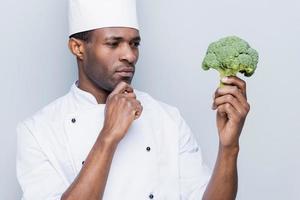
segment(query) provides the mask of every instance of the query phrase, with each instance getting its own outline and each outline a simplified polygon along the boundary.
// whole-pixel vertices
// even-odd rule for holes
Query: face
[[[124,81],[130,84],[134,75],[135,69],[135,65],[138,59],[139,53],[138,47],[140,42],[140,38],[139,33],[136,29],[130,28],[123,28],[104,28],[98,29],[93,31],[90,41],[85,43],[85,55],[82,60],[83,73],[89,80],[93,82],[97,87],[107,91],[112,91],[119,82]]]

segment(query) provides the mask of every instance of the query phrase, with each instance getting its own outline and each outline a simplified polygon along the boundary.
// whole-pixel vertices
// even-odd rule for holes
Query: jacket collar
[[[98,104],[98,103],[95,97],[90,93],[83,90],[78,87],[78,79],[77,81],[73,83],[71,87],[71,91],[70,91],[76,102],[80,105],[86,105],[93,106],[91,105],[105,107],[105,104]]]

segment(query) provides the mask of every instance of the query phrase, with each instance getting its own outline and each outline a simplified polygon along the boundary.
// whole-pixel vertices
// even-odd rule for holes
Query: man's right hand
[[[118,144],[126,134],[130,126],[135,119],[139,118],[142,112],[142,108],[141,103],[137,100],[132,87],[125,82],[121,82],[116,87],[109,95],[106,101],[104,125],[93,147],[89,153],[79,174],[73,182],[64,193],[61,198],[62,200],[85,199],[102,199],[114,153]]]
[[[124,82],[120,82],[110,94],[106,100],[105,117],[103,128],[101,132],[101,138],[117,144],[118,144],[126,134],[130,126],[135,119],[139,118],[142,112],[143,108],[140,102],[136,98],[133,88],[128,84]]]

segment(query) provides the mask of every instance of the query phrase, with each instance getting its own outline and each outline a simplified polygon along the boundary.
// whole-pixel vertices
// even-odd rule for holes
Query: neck
[[[86,77],[87,76],[81,75],[84,73],[79,73],[78,86],[80,89],[90,93],[91,94],[96,98],[98,104],[105,104],[106,102],[106,100],[109,94],[109,92],[98,87],[90,80]]]

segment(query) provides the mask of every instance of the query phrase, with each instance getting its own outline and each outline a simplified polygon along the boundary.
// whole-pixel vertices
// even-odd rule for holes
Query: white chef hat
[[[139,29],[138,24],[136,8],[136,0],[69,0],[69,36],[70,36],[76,33],[107,27],[128,27],[132,28]]]

